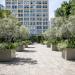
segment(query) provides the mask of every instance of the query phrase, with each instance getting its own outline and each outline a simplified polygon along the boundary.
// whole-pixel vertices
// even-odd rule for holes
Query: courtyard
[[[28,48],[24,48],[26,49],[22,52],[16,52],[16,58],[12,60],[14,61],[8,62],[0,62],[0,75],[75,75],[75,61],[67,61],[61,57],[61,52],[55,51],[51,51],[51,49],[49,48],[46,47],[48,46],[36,43],[33,44],[28,46]]]

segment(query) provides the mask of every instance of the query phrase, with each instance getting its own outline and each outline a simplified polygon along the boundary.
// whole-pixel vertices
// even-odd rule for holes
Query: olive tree
[[[29,33],[26,27],[22,25],[23,26],[20,26],[19,32],[20,34],[19,35],[21,40],[25,40],[28,39],[29,35]]]
[[[13,17],[10,17],[6,18],[0,19],[0,39],[2,39],[4,41],[9,42],[13,41],[13,43],[18,36],[19,28],[19,26],[18,21]]]

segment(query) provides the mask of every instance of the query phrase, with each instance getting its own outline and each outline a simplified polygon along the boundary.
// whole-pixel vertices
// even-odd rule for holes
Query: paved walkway
[[[61,53],[62,52],[59,52],[51,51],[51,49],[46,47],[45,45],[37,44],[33,44],[35,45],[30,45],[29,48],[26,48],[25,51],[22,52],[18,52],[16,53],[17,57],[13,62],[7,62],[1,63],[0,61],[0,75],[75,75],[75,61],[67,61],[63,59],[62,60]]]

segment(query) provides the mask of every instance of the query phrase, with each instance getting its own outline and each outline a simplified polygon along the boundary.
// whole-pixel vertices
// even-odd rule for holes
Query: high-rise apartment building
[[[49,25],[48,24],[49,20],[48,5],[48,0],[5,0],[6,2],[5,1],[6,5],[6,7],[8,10],[12,10],[11,11],[18,19],[21,24],[24,25],[29,29],[30,33],[30,34],[34,35],[38,35],[41,34],[47,30]]]
[[[0,5],[0,9],[4,9],[4,7],[1,3]]]

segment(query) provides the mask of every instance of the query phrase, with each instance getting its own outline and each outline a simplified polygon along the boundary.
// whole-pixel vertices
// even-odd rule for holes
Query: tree
[[[69,2],[71,6],[71,15],[75,15],[75,0],[70,0]]]
[[[11,12],[8,10],[0,10],[0,18],[4,18],[9,16],[10,14],[11,16]]]
[[[23,26],[20,26],[19,34],[20,32],[19,36],[21,40],[25,40],[28,39],[29,35],[29,33],[26,27],[22,25]]]
[[[13,17],[10,17],[6,18],[0,19],[0,39],[3,39],[3,41],[8,42],[12,42],[13,41],[14,43],[15,40],[18,36],[17,37],[19,30],[18,20],[17,22],[16,18]]]
[[[55,18],[54,23],[53,22],[54,25],[50,28],[52,29],[50,29],[46,32],[48,36],[49,34],[49,37],[54,37],[52,38],[56,37],[55,38],[57,37],[62,38],[66,38],[66,39],[70,38],[75,37],[75,16],[71,16],[67,19],[62,17]]]
[[[71,13],[71,7],[70,3],[69,3],[65,1],[61,4],[61,7],[56,9],[58,10],[55,11],[55,16],[58,17],[68,17]]]

